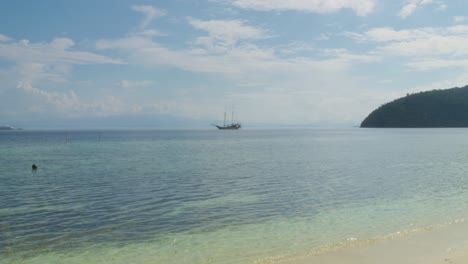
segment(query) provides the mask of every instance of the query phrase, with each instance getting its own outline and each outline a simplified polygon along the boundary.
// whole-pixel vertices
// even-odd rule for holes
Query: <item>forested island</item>
[[[435,90],[411,94],[380,106],[362,121],[361,127],[368,128],[418,128],[441,127],[468,127],[468,86],[460,88],[454,88],[443,90]]]

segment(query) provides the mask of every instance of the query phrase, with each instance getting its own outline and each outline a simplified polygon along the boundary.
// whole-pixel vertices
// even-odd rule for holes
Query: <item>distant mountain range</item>
[[[413,94],[409,94],[406,96],[385,104],[372,112],[361,122],[361,127],[370,128],[418,128],[441,127],[468,127],[468,86],[460,88],[454,88],[443,90],[435,90]]]
[[[22,130],[22,129],[11,127],[13,126],[5,125],[0,125],[0,130]]]

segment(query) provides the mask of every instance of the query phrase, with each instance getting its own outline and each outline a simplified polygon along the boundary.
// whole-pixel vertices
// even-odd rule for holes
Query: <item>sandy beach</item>
[[[285,264],[345,264],[445,264],[449,263],[458,264],[464,264],[468,263],[468,223],[464,221],[441,227],[436,227],[410,235],[406,235],[391,239],[378,241],[367,245],[360,245],[318,255],[305,256],[282,262]]]

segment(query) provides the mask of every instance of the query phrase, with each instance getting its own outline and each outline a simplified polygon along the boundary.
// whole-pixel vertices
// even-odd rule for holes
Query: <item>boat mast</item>
[[[234,124],[234,104],[232,104],[231,111],[232,109],[231,120],[231,124]]]
[[[223,126],[226,126],[226,122],[225,124],[226,120],[226,112],[224,112],[224,117]]]

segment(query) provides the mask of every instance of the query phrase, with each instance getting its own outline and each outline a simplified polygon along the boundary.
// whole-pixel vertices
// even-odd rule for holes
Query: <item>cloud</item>
[[[404,5],[400,11],[399,14],[400,17],[405,18],[411,15],[417,9],[418,5],[414,3],[409,3],[405,5]]]
[[[359,42],[375,43],[376,47],[368,53],[382,57],[399,56],[410,61],[402,64],[414,70],[423,71],[452,67],[467,67],[468,57],[468,50],[465,49],[468,44],[468,25],[457,25],[446,27],[432,27],[396,30],[392,28],[373,28],[361,33],[346,33],[347,36]]]
[[[134,81],[125,80],[121,80],[118,84],[120,87],[127,88],[131,88],[146,87],[151,85],[155,83],[154,82],[150,80]]]
[[[85,101],[76,94],[74,90],[69,89],[65,91],[57,92],[53,92],[33,86],[30,82],[19,81],[15,89],[9,89],[0,94],[0,118],[5,118],[9,116],[22,117],[20,116],[57,117],[62,117],[71,118],[87,116],[109,116],[122,114],[131,112],[131,105],[125,103],[114,95],[107,95],[92,101]]]
[[[17,79],[13,81],[32,82],[42,80],[61,82],[65,81],[71,70],[73,65],[100,64],[122,64],[122,61],[90,52],[73,50],[75,44],[74,41],[68,38],[56,38],[49,42],[41,42],[33,43],[28,40],[24,39],[15,42],[11,41],[7,42],[0,42],[0,57],[14,63],[14,66],[9,69],[9,74],[8,79]]]
[[[407,63],[406,66],[407,66],[415,70],[421,71],[425,71],[444,68],[451,68],[455,67],[460,68],[460,67],[468,69],[468,59],[460,59],[456,60],[432,58],[427,58],[429,59],[423,59]]]
[[[64,64],[53,65],[34,62],[18,62],[15,67],[11,70],[10,77],[16,78],[17,80],[25,82],[32,82],[37,81],[44,80],[52,82],[66,82],[66,78],[69,74],[71,70],[71,66]]]
[[[448,27],[433,27],[397,30],[390,28],[373,28],[363,33],[356,33],[348,34],[348,36],[360,42],[377,42],[382,45],[377,48],[377,52],[398,55],[406,56],[447,55],[451,55],[455,56],[462,55],[468,55],[468,52],[465,48],[468,43],[468,25],[457,25]]]
[[[5,42],[10,40],[12,39],[4,35],[0,34],[0,42]]]
[[[370,55],[360,56],[343,50],[321,54],[322,59],[314,59],[303,57],[282,58],[277,53],[281,50],[269,49],[263,49],[251,44],[234,45],[227,49],[213,49],[209,47],[199,47],[177,50],[173,50],[147,38],[137,37],[129,37],[120,39],[101,40],[96,44],[99,49],[118,50],[127,54],[133,63],[142,63],[150,67],[162,65],[200,73],[223,74],[226,78],[248,80],[263,83],[262,79],[277,78],[288,75],[288,80],[296,74],[309,76],[311,71],[315,73],[340,71],[349,67],[352,62],[367,62],[374,61],[374,56]]]
[[[145,17],[141,23],[140,26],[141,30],[142,29],[146,28],[154,19],[165,15],[166,11],[157,8],[153,6],[145,5],[134,5],[130,8],[133,10],[144,14],[146,16]]]
[[[426,38],[431,36],[436,33],[436,28],[426,28],[412,29],[396,30],[392,28],[388,27],[384,27],[380,28],[372,28],[367,31],[363,33],[347,32],[343,34],[359,42],[363,42],[367,41],[374,42],[382,42],[405,41],[409,41],[407,40]]]
[[[140,32],[135,33],[134,35],[138,35],[147,37],[162,36],[167,36],[167,34],[166,34],[154,29],[147,29]]]
[[[68,38],[56,38],[49,42],[32,42],[25,39],[17,41],[0,42],[0,58],[13,62],[12,66],[2,69],[2,85],[0,89],[0,105],[2,105],[2,116],[10,114],[14,115],[46,113],[54,113],[64,115],[73,115],[93,112],[97,114],[104,111],[97,106],[83,103],[72,89],[65,92],[49,91],[37,88],[37,85],[50,88],[50,84],[60,82],[60,87],[65,87],[71,72],[74,65],[101,64],[122,64],[122,61],[94,53],[85,51],[74,50],[75,44],[73,40]],[[16,88],[11,88],[17,82]]]
[[[287,1],[281,0],[234,0],[230,3],[238,8],[251,9],[261,11],[291,10],[315,13],[320,13],[322,14],[338,12],[342,9],[352,9],[358,16],[364,16],[373,12],[376,6],[377,0],[291,0]]]
[[[313,45],[309,43],[303,42],[294,41],[283,45],[276,46],[277,52],[281,54],[288,55],[296,54],[302,52],[317,52],[318,49]]]
[[[354,54],[350,52],[346,49],[321,49],[320,52],[323,56],[334,58],[337,60],[342,60],[344,63],[349,62],[359,62],[368,63],[377,62],[381,60],[382,59],[378,56],[367,54]]]
[[[351,105],[356,103],[354,94],[358,91],[363,92],[362,82],[358,82],[350,69],[361,63],[373,63],[379,60],[378,56],[370,54],[356,54],[346,49],[324,49],[314,48],[308,43],[298,43],[293,41],[289,44],[266,47],[258,46],[256,42],[270,36],[269,31],[240,20],[203,20],[190,18],[186,21],[201,35],[187,40],[188,46],[184,48],[174,49],[148,37],[132,35],[115,39],[100,39],[95,46],[100,50],[119,51],[130,65],[142,65],[150,69],[163,67],[180,69],[185,71],[224,78],[224,83],[230,87],[234,86],[237,88],[227,93],[224,87],[206,87],[210,94],[223,92],[223,100],[233,101],[249,114],[241,119],[247,121],[262,120],[267,123],[282,115],[285,122],[315,121],[325,119],[321,113],[335,111],[334,116],[340,116],[349,121],[352,115],[347,111],[338,110],[334,105],[339,101]],[[170,107],[170,113],[192,117],[195,109],[202,116],[209,117],[221,114],[225,101],[216,102],[210,97],[211,103],[204,102],[200,99],[185,100],[183,95],[169,105],[178,105],[178,108]],[[251,104],[265,106],[265,111],[254,111]],[[366,111],[373,107],[368,103],[360,103],[362,108],[355,110],[358,112],[367,107]],[[149,108],[135,107],[135,111],[144,111]],[[188,86],[188,96],[196,96]],[[278,105],[284,105],[286,109],[282,110]],[[185,105],[189,110],[179,109]],[[209,110],[205,105],[210,105]],[[303,55],[307,51],[307,57]]]
[[[316,69],[320,71],[324,69],[330,70],[347,68],[351,62],[366,62],[375,61],[375,56],[353,54],[343,49],[338,52],[323,52],[317,49],[320,59],[314,59],[303,57],[288,56],[291,58],[281,58],[282,53],[290,55],[299,50],[313,50],[308,46],[297,47],[297,43],[285,48],[285,46],[268,48],[260,48],[252,42],[256,40],[268,37],[267,30],[249,25],[245,21],[237,20],[202,20],[189,18],[188,23],[196,29],[204,31],[207,35],[197,37],[193,43],[195,45],[185,49],[175,50],[167,47],[151,39],[140,36],[133,36],[117,39],[102,39],[97,42],[96,47],[102,50],[118,50],[126,53],[133,62],[146,64],[148,66],[163,65],[183,69],[188,71],[214,74],[221,73],[230,78],[243,78],[247,76],[262,76],[259,72],[267,76],[292,72],[296,71],[301,73],[309,69]]]
[[[448,7],[448,5],[444,3],[440,3],[437,9],[439,11],[443,11],[447,9]]]
[[[464,16],[455,16],[454,18],[453,16],[453,21],[456,23],[461,23],[467,20],[468,18],[468,17]]]
[[[408,90],[408,92],[413,93],[423,91],[428,91],[436,89],[441,89],[457,87],[463,87],[467,85],[468,81],[468,69],[466,69],[460,73],[453,76],[449,79],[438,81],[427,83],[423,85],[419,85],[415,86]]]
[[[205,21],[192,18],[188,18],[189,23],[193,28],[207,32],[208,36],[197,37],[194,43],[203,46],[213,51],[222,52],[235,46],[239,41],[260,39],[268,37],[268,33],[264,29],[247,25],[245,21],[237,20],[207,20]]]
[[[399,13],[400,18],[406,18],[413,14],[418,8],[425,5],[434,4],[438,4],[438,10],[444,10],[448,7],[447,6],[444,2],[435,0],[406,0],[405,3],[401,9]]]
[[[17,89],[23,92],[32,96],[34,102],[27,105],[23,105],[23,111],[30,112],[51,112],[70,113],[81,109],[81,104],[76,94],[72,91],[68,91],[67,93],[63,93],[47,92],[34,87],[28,82],[18,82]]]
[[[389,39],[387,44],[378,48],[381,53],[391,54],[405,56],[440,56],[444,55],[457,57],[459,56],[468,55],[466,48],[468,44],[468,26],[453,26],[455,27],[441,28],[425,28],[412,30],[394,31],[395,34],[393,39]]]
[[[225,42],[233,43],[243,39],[259,39],[264,38],[268,36],[267,32],[263,29],[247,25],[244,21],[238,20],[209,20],[205,21],[191,18],[189,18],[189,22],[191,26],[197,29],[202,30],[208,32],[210,37]]]
[[[39,88],[34,86],[29,82],[19,82],[15,88],[9,89],[0,94],[0,119],[7,119],[12,118],[16,120],[36,118],[42,119],[65,118],[86,118],[119,116],[132,114],[138,117],[138,115],[160,115],[158,114],[181,116],[192,118],[199,118],[218,114],[217,107],[212,103],[211,99],[206,99],[201,108],[200,102],[189,97],[180,97],[176,99],[153,99],[145,101],[133,102],[122,96],[107,94],[99,97],[93,94],[94,100],[86,100],[78,95],[71,89],[59,92],[55,91],[54,92],[48,91],[44,88]]]
[[[115,59],[89,52],[81,51],[73,51],[69,49],[74,46],[73,40],[66,38],[57,38],[48,43],[38,42],[40,43],[32,43],[28,40],[24,39],[17,42],[0,43],[0,57],[16,62],[32,62],[46,64],[58,63],[73,64],[122,64],[123,62]]]

